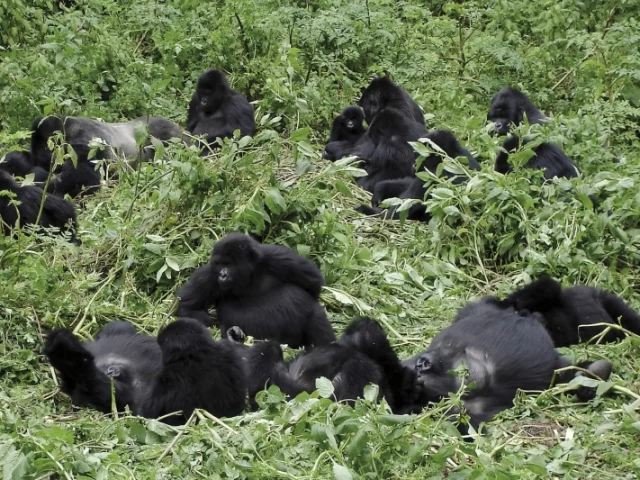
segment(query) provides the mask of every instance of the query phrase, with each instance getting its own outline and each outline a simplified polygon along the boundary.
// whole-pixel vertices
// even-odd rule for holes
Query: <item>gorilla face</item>
[[[210,264],[212,278],[216,281],[221,291],[238,295],[246,295],[245,287],[250,283],[253,277],[256,265],[260,259],[260,255],[257,248],[259,244],[249,237],[242,234],[231,234],[216,244],[213,251]]]
[[[511,124],[519,125],[522,121],[523,111],[512,98],[512,100],[500,97],[500,98],[497,97],[492,104],[487,117],[488,120],[494,122],[493,132],[498,135],[508,135]]]
[[[200,109],[204,114],[209,115],[219,109],[229,89],[226,77],[219,70],[210,70],[203,73],[199,78],[195,95],[197,101]]]

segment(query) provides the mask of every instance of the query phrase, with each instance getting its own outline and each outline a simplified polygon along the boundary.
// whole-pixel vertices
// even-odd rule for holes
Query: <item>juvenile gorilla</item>
[[[107,325],[92,342],[82,342],[68,329],[55,329],[46,338],[45,353],[51,364],[60,374],[62,391],[71,397],[73,405],[90,407],[105,413],[111,412],[111,380],[113,383],[116,409],[121,412],[128,405],[134,414],[150,418],[166,416],[162,421],[175,425],[183,424],[198,407],[216,416],[232,416],[241,413],[245,406],[246,388],[242,362],[233,345],[226,340],[214,341],[205,327],[190,319],[180,319],[164,328],[156,339],[147,335],[137,334],[133,326],[126,322],[114,322]],[[168,415],[180,411],[178,415]]]
[[[487,120],[494,122],[494,131],[500,135],[507,135],[512,126],[519,126],[523,121],[525,113],[530,124],[542,124],[546,119],[545,115],[539,110],[527,96],[515,89],[506,86],[494,96],[487,116]],[[556,177],[574,178],[578,176],[579,172],[571,159],[565,155],[561,148],[552,143],[545,142],[533,149],[535,155],[524,164],[526,168],[540,169],[544,170],[544,178],[549,179]],[[509,136],[503,144],[501,150],[496,159],[495,168],[497,172],[505,174],[513,170],[512,166],[508,163],[509,155],[518,149],[520,145],[529,142],[526,138],[522,141],[518,136]]]
[[[219,138],[232,138],[234,130],[239,130],[242,136],[255,134],[256,126],[254,116],[254,110],[252,106],[243,95],[231,89],[223,72],[219,70],[207,70],[199,76],[196,90],[192,97],[189,105],[187,121],[187,130],[194,135],[206,134],[207,143],[212,144]]]
[[[332,382],[336,401],[352,401],[363,396],[365,386],[372,383],[379,385],[380,398],[384,397],[395,413],[406,413],[413,410],[414,405],[420,393],[416,372],[403,366],[390,344],[384,332],[378,323],[368,318],[359,318],[352,321],[343,334],[338,342],[318,347],[301,353],[289,362],[284,362],[281,346],[274,342],[260,342],[249,348],[245,348],[243,355],[247,366],[248,376],[249,396],[252,400],[257,392],[270,385],[277,385],[281,391],[290,397],[294,397],[302,392],[313,392],[316,388],[316,380],[321,377],[326,377]]]
[[[349,155],[356,143],[362,136],[366,132],[366,128],[363,124],[364,120],[364,115],[361,108],[356,106],[348,106],[334,119],[329,139],[325,148],[323,156],[326,160],[335,161]]]
[[[19,151],[12,151],[7,154],[2,162],[0,162],[0,170],[3,170],[9,173],[15,177],[20,177],[24,178],[30,174],[34,174],[34,182],[45,182],[48,176],[48,171],[35,165],[31,155],[29,152]]]
[[[414,176],[397,179],[381,181],[374,186],[371,208],[362,204],[357,210],[368,215],[379,215],[385,218],[399,218],[400,214],[396,212],[397,207],[393,206],[386,210],[379,208],[379,204],[385,200],[391,198],[424,200],[428,187],[423,180]],[[449,158],[466,157],[468,162],[468,169],[473,170],[480,170],[480,165],[470,152],[461,146],[453,133],[447,130],[434,130],[425,136],[439,147]],[[443,159],[443,153],[435,151],[424,159],[420,167],[421,171],[429,171],[437,175],[437,170]],[[408,211],[408,219],[428,222],[431,217],[427,212],[426,207],[423,203],[418,203],[411,206]],[[443,176],[453,178],[452,182],[457,184],[467,180],[466,176],[456,175],[443,169]]]
[[[209,263],[196,270],[177,294],[180,300],[176,316],[195,318],[209,327],[213,323],[208,311],[209,307],[215,306],[218,326],[223,333],[235,325],[247,334],[259,339],[270,339],[287,344],[293,348],[326,345],[335,340],[335,335],[329,323],[324,310],[318,302],[319,296],[324,280],[319,270],[307,259],[296,254],[286,247],[277,245],[263,245],[242,233],[232,233],[215,244]]]
[[[571,362],[557,353],[549,335],[542,325],[538,315],[520,315],[512,308],[503,308],[492,296],[468,305],[461,309],[453,323],[435,337],[426,351],[406,361],[405,365],[416,369],[423,389],[422,402],[436,402],[459,390],[461,383],[460,379],[449,371],[464,363],[468,369],[468,384],[472,385],[464,397],[464,405],[473,426],[477,428],[480,423],[491,420],[494,415],[512,406],[517,390],[544,390],[551,385],[555,370],[570,366]],[[606,359],[593,362],[583,362],[577,365],[593,376],[607,381],[611,372],[611,365]],[[572,368],[556,374],[556,383],[567,383],[578,374]],[[589,399],[595,395],[594,389],[580,387],[576,392],[580,399]]]
[[[15,199],[21,203],[16,206],[12,204],[10,198],[4,195],[0,196],[0,219],[2,223],[2,229],[7,236],[18,223],[22,226],[36,224],[43,199],[44,203],[39,221],[39,225],[43,228],[56,227],[60,233],[69,234],[69,239],[74,243],[79,243],[75,238],[76,216],[74,207],[70,202],[52,195],[45,194],[43,190],[36,186],[20,186],[10,174],[5,171],[0,170],[0,191],[6,190],[15,194]]]
[[[374,192],[377,184],[386,180],[399,179],[414,176],[416,153],[408,142],[414,142],[428,134],[423,125],[406,116],[402,111],[391,108],[387,108],[379,112],[370,124],[368,129],[356,144],[352,153],[362,161],[362,167],[368,174],[357,179],[358,184],[370,192]]]
[[[364,91],[359,102],[364,111],[366,121],[370,126],[374,119],[381,111],[391,108],[400,111],[405,117],[425,126],[425,120],[419,106],[403,88],[396,84],[388,77],[385,76],[374,79]]]
[[[547,276],[543,275],[535,281],[514,292],[500,303],[506,306],[511,306],[519,312],[535,312],[541,314],[544,319],[544,325],[551,336],[556,347],[567,346],[587,341],[603,332],[608,327],[593,325],[600,323],[618,325],[640,336],[640,315],[615,294],[597,288],[586,286],[574,286],[563,289],[558,282]],[[623,338],[624,334],[618,330],[612,329],[602,337],[606,343]]]

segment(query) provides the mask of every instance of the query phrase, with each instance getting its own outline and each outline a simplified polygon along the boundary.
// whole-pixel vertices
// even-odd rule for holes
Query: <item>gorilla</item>
[[[363,124],[364,120],[364,115],[361,108],[357,106],[348,106],[334,119],[329,139],[323,155],[324,159],[335,161],[347,156],[361,137],[366,132],[366,128]]]
[[[141,123],[148,124],[149,134],[159,140],[165,142],[173,138],[182,138],[184,130],[173,122],[161,117],[140,117],[131,121],[119,123],[109,123],[87,118],[59,117],[49,116],[42,118],[37,118],[32,124],[31,154],[36,165],[48,171],[51,166],[52,154],[47,145],[48,140],[56,132],[62,132],[66,143],[74,147],[79,146],[87,147],[90,141],[94,138],[102,139],[108,146],[96,156],[96,159],[106,159],[113,160],[120,156],[127,158],[136,158],[139,153],[134,134],[135,125]],[[153,157],[153,152],[146,147],[143,151],[143,161]]]
[[[288,345],[293,348],[325,345],[335,341],[335,336],[324,310],[318,301],[324,279],[315,265],[305,258],[280,245],[262,245],[248,236],[240,233],[232,233],[216,243],[209,262],[195,271],[184,286],[176,294],[180,300],[176,315],[196,319],[208,326],[213,324],[208,308],[215,305],[218,326],[223,333],[236,325],[247,334],[259,339],[271,339]]]
[[[391,108],[402,112],[406,118],[410,119],[424,126],[426,126],[424,117],[420,108],[407,92],[403,88],[396,84],[388,77],[384,76],[375,79],[367,86],[362,95],[359,104],[363,109],[367,123],[370,125],[374,118],[383,110]]]
[[[572,363],[555,351],[552,340],[542,324],[538,314],[520,315],[514,308],[501,306],[494,298],[488,297],[463,307],[458,313],[453,323],[437,335],[426,350],[403,363],[416,371],[423,390],[420,399],[423,403],[436,402],[459,390],[461,383],[460,379],[450,372],[462,363],[467,366],[469,390],[463,396],[465,408],[470,417],[471,424],[476,430],[480,423],[490,421],[494,415],[512,406],[517,390],[544,390],[554,383],[566,383],[581,373],[576,373],[575,369],[569,369],[553,374],[555,370],[570,367]],[[576,366],[583,369],[591,376],[606,380],[610,377],[612,364],[604,359],[593,362],[581,362]],[[596,390],[580,386],[576,393],[583,400],[593,398]]]
[[[111,413],[112,381],[116,411],[123,411],[128,404],[134,414],[150,418],[162,417],[163,422],[174,425],[184,424],[196,408],[201,408],[216,416],[233,416],[242,412],[245,406],[246,389],[242,361],[234,347],[228,340],[214,341],[205,327],[191,319],[180,319],[163,328],[157,339],[136,332],[133,326],[126,322],[113,322],[104,327],[93,342],[82,342],[68,329],[55,329],[48,334],[45,345],[45,353],[50,363],[60,374],[62,391],[70,396],[73,405],[93,408],[104,413]]]
[[[379,208],[379,204],[388,198],[413,199],[424,200],[429,186],[423,180],[414,175],[406,178],[381,181],[374,186],[372,201],[372,207],[362,205],[356,209],[362,213],[369,215],[380,215],[386,218],[399,218],[400,214],[396,212],[397,207],[394,206],[386,210]],[[453,132],[446,130],[435,130],[428,133],[425,137],[436,145],[450,158],[467,157],[468,167],[471,170],[480,170],[480,165],[473,155],[467,150],[461,146]],[[435,150],[425,158],[419,168],[423,171],[429,171],[436,175],[438,167],[442,162],[443,154]],[[417,203],[409,207],[407,219],[428,222],[431,218],[424,203]],[[452,183],[458,184],[466,180],[466,176],[456,175],[443,169],[443,175],[452,179]]]
[[[20,177],[24,178],[30,174],[34,174],[34,182],[46,182],[48,175],[48,171],[38,166],[36,166],[30,153],[31,152],[17,151],[10,151],[0,163],[0,170],[3,170],[9,173],[15,177]]]
[[[232,138],[234,130],[239,130],[242,136],[254,136],[256,129],[253,107],[243,95],[231,89],[224,73],[219,70],[208,70],[201,74],[198,80],[196,90],[189,104],[187,120],[187,130],[194,135],[206,134],[206,143],[213,144],[217,138]]]
[[[386,180],[398,179],[413,176],[415,168],[416,153],[408,142],[415,142],[428,134],[423,124],[414,121],[401,111],[389,107],[379,112],[370,124],[368,129],[356,144],[352,153],[362,161],[362,167],[368,174],[357,179],[357,183],[366,190],[374,192],[377,184]]]
[[[23,226],[28,225],[35,225],[39,215],[39,231],[53,227],[62,234],[69,235],[69,239],[72,243],[80,244],[75,235],[76,223],[76,215],[74,207],[70,202],[52,195],[45,194],[43,190],[36,186],[20,186],[11,175],[4,170],[0,170],[0,191],[6,190],[15,194],[15,199],[19,202],[17,206],[13,204],[8,196],[0,196],[0,219],[2,223],[2,229],[6,235],[10,234],[11,230],[19,224]],[[40,215],[41,203],[44,199],[44,205]]]
[[[506,86],[498,92],[492,100],[487,119],[494,123],[494,131],[500,135],[507,135],[512,126],[518,126],[522,123],[525,113],[530,124],[539,124],[545,122],[547,118],[533,103],[527,96],[515,89]],[[579,171],[570,158],[565,155],[561,148],[552,143],[545,142],[533,149],[535,155],[525,163],[525,168],[544,169],[544,178],[549,179],[556,177],[572,178],[579,176]],[[495,171],[505,174],[514,169],[508,162],[509,155],[528,142],[526,138],[522,141],[518,136],[509,136],[504,142],[495,162]]]
[[[403,366],[390,344],[380,325],[373,320],[364,317],[353,320],[349,325],[338,342],[317,347],[311,350],[302,352],[289,362],[284,362],[280,345],[273,341],[256,343],[252,348],[244,348],[243,357],[247,365],[249,397],[252,401],[256,393],[271,385],[277,385],[283,393],[293,398],[302,392],[313,392],[316,388],[316,380],[321,377],[327,377],[333,384],[335,400],[352,402],[363,395],[365,386],[371,383],[378,384],[380,397],[384,397],[395,413],[407,413],[412,410],[422,391],[415,370]],[[235,337],[241,341],[241,331]]]
[[[556,347],[563,347],[587,341],[600,334],[607,328],[605,324],[618,325],[631,332],[640,335],[640,315],[615,294],[597,288],[586,286],[574,286],[563,289],[559,283],[547,275],[542,275],[538,279],[509,295],[499,304],[512,307],[521,314],[538,312],[543,318],[543,322]],[[612,329],[603,336],[604,342],[612,342],[624,337],[624,333],[616,329]]]

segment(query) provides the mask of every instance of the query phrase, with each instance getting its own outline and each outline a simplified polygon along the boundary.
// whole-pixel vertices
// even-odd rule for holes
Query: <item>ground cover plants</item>
[[[640,471],[640,337],[605,345],[579,345],[562,351],[574,358],[608,358],[615,372],[591,403],[579,403],[561,386],[537,395],[521,393],[512,409],[500,414],[476,442],[465,442],[445,417],[458,395],[417,416],[392,416],[386,406],[364,400],[353,408],[328,401],[326,388],[288,403],[275,389],[260,395],[261,410],[225,420],[199,413],[182,429],[128,415],[106,416],[87,410],[72,412],[68,398],[56,393],[55,377],[42,356],[43,335],[49,328],[65,326],[88,338],[109,320],[126,319],[153,335],[169,320],[175,291],[195,268],[206,261],[216,240],[236,229],[254,233],[271,243],[282,243],[311,258],[327,278],[321,299],[337,332],[355,315],[366,314],[382,322],[394,346],[406,357],[423,349],[467,301],[489,294],[503,295],[544,271],[568,284],[585,283],[612,290],[638,309],[640,280],[640,139],[640,6],[629,0],[359,1],[241,0],[229,1],[0,0],[0,155],[28,142],[30,122],[41,114],[79,115],[117,121],[148,114],[165,116],[184,126],[188,104],[199,74],[207,68],[224,69],[232,86],[254,102],[258,131],[255,137],[230,140],[211,159],[181,145],[158,146],[154,161],[137,171],[117,166],[117,177],[78,208],[80,247],[56,237],[0,237],[0,468],[3,478],[269,478],[403,479],[637,478]],[[373,77],[387,72],[418,101],[431,127],[451,129],[483,164],[465,185],[435,184],[428,207],[433,217],[429,224],[375,219],[359,215],[353,208],[370,199],[351,179],[358,171],[346,162],[331,164],[320,158],[334,116],[354,101]],[[525,91],[554,122],[522,130],[560,144],[584,174],[582,178],[542,183],[542,173],[526,171],[503,176],[492,171],[499,142],[488,133],[486,115],[492,95],[507,84]],[[511,159],[522,165],[531,153],[525,149]]]

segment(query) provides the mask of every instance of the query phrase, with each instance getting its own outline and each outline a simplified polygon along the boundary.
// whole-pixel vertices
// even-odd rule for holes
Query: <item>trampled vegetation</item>
[[[136,171],[121,167],[116,178],[78,208],[80,247],[51,237],[0,237],[0,470],[4,478],[328,478],[345,479],[506,478],[637,478],[640,471],[640,337],[605,345],[579,345],[562,351],[575,359],[607,358],[615,370],[594,401],[579,404],[564,386],[517,397],[514,408],[500,414],[476,442],[464,442],[444,413],[459,402],[457,396],[417,416],[394,416],[385,405],[360,400],[354,408],[330,402],[317,393],[288,402],[274,390],[261,394],[259,411],[217,420],[201,414],[182,430],[125,414],[115,418],[87,410],[72,412],[68,398],[56,392],[53,371],[42,356],[43,334],[52,327],[66,326],[88,339],[110,320],[125,319],[153,335],[168,321],[176,290],[196,267],[206,261],[216,240],[232,231],[252,232],[270,243],[281,243],[314,260],[327,278],[321,299],[337,332],[355,315],[366,314],[380,321],[403,358],[422,350],[467,301],[489,294],[503,295],[545,271],[568,285],[589,283],[615,292],[640,309],[640,189],[640,5],[632,0],[345,1],[247,0],[208,2],[189,0],[81,0],[65,2],[46,0],[0,0],[0,155],[28,142],[31,121],[40,114],[65,114],[119,121],[149,114],[164,116],[184,126],[188,103],[199,74],[209,67],[228,71],[231,85],[254,102],[259,129],[255,137],[227,141],[219,153],[209,159],[178,143],[157,150],[155,161]],[[431,127],[450,129],[481,160],[482,170],[461,186],[443,182],[432,190],[430,224],[369,218],[353,210],[370,198],[351,181],[353,167],[320,159],[333,117],[354,101],[372,78],[386,72],[420,103]],[[493,94],[507,84],[526,92],[554,122],[524,129],[561,145],[585,176],[542,183],[542,173],[526,170],[504,176],[492,170],[500,142],[489,134],[485,117]],[[591,195],[601,204],[594,210]]]

